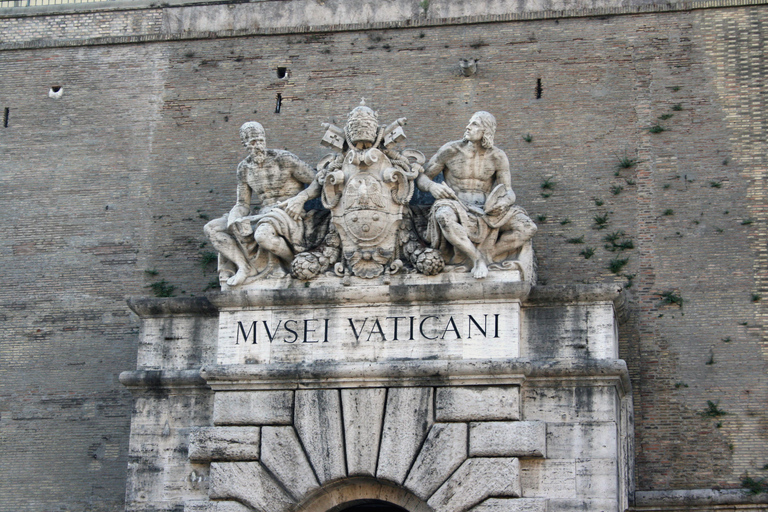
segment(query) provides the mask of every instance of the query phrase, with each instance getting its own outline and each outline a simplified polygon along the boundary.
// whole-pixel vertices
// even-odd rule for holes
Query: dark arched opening
[[[363,499],[345,503],[331,510],[335,512],[409,512],[404,508],[399,506],[385,501],[373,499]]]

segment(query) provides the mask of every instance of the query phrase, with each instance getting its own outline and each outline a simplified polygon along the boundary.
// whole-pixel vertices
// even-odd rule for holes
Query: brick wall
[[[201,230],[207,219],[225,213],[234,203],[235,165],[244,155],[236,133],[241,122],[255,119],[266,125],[269,147],[287,148],[311,163],[323,157],[320,122],[338,122],[364,96],[385,123],[407,115],[407,144],[430,156],[446,141],[459,138],[472,112],[484,109],[498,118],[497,145],[509,153],[518,200],[541,226],[535,240],[541,281],[550,284],[631,280],[629,318],[622,328],[622,355],[632,372],[636,414],[637,488],[644,490],[738,487],[742,476],[767,476],[766,356],[766,188],[765,7],[755,6],[663,13],[366,30],[0,51],[0,109],[8,109],[8,127],[0,127],[2,194],[6,219],[0,245],[6,270],[0,301],[3,337],[0,353],[1,510],[120,510],[123,500],[130,398],[117,381],[118,372],[135,367],[137,327],[122,298],[152,292],[146,286],[164,280],[178,296],[200,295],[215,276],[212,265],[200,265],[209,249]],[[460,77],[458,60],[479,58],[477,76]],[[610,252],[603,238],[615,232],[633,248]],[[703,416],[708,400],[729,414],[716,418]],[[683,299],[683,307],[662,302],[664,293]],[[639,162],[625,170],[616,167],[623,156]],[[64,88],[59,100],[47,96],[51,85]],[[616,274],[609,269],[611,260],[628,260]],[[288,67],[288,79],[277,79],[276,67]],[[607,215],[605,229],[596,229],[595,218]],[[275,114],[276,94],[282,94],[281,113]],[[653,134],[647,129],[658,123],[667,130]]]

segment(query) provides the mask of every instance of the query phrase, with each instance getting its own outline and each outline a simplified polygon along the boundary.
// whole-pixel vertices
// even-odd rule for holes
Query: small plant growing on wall
[[[163,280],[153,283],[147,286],[147,288],[150,288],[156,297],[174,297],[175,293],[176,287],[167,282],[163,278]]]
[[[607,228],[608,218],[608,214],[606,213],[601,215],[595,215],[593,218],[594,223],[593,228],[598,230]]]
[[[201,256],[200,265],[205,272],[208,268],[209,264],[213,263],[213,262],[217,261],[218,256],[216,252],[209,251],[199,253]]]
[[[609,269],[613,274],[618,274],[621,270],[628,262],[628,258],[615,258],[609,261]]]
[[[637,164],[638,160],[625,155],[620,157],[617,165],[618,170],[631,168]]]
[[[594,248],[588,247],[587,247],[578,253],[585,258],[583,259],[589,259],[593,256],[595,252]]]
[[[707,403],[707,407],[704,411],[699,414],[704,417],[708,417],[715,418],[724,416],[728,414],[727,412],[719,408],[719,402],[714,402],[708,399]]]
[[[765,478],[757,480],[752,478],[747,475],[742,479],[741,484],[750,494],[755,494],[768,493],[768,483]]]
[[[676,305],[682,309],[684,303],[684,299],[680,295],[673,291],[665,291],[660,294],[661,300],[662,305]]]

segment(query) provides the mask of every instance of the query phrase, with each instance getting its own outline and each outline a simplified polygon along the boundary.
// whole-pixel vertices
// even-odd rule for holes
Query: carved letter
[[[452,316],[448,318],[450,319],[449,320],[441,337],[441,339],[444,339],[447,332],[450,330],[454,332],[456,336],[456,339],[461,339],[458,329]],[[452,326],[452,329],[449,329],[450,326]]]
[[[370,341],[371,338],[374,332],[378,332],[381,336],[382,337],[382,341],[387,341],[382,328],[381,326],[378,318],[376,318],[375,322],[368,337],[366,341]],[[378,329],[375,328],[378,327]]]
[[[438,338],[437,336],[433,337],[428,337],[424,332],[423,328],[425,323],[427,319],[433,318],[435,319],[439,319],[439,317],[435,316],[427,316],[421,321],[420,326],[420,332],[422,336],[423,337],[430,340],[434,340]]]
[[[393,339],[394,341],[398,341],[398,320],[400,319],[404,319],[407,317],[385,317],[388,319],[394,319],[394,335]]]
[[[282,322],[280,319],[276,328],[274,334],[271,333],[268,326],[266,321],[263,321],[264,326],[268,336],[270,342],[271,344],[279,329]]]
[[[304,322],[304,336],[303,343],[316,343],[320,341],[318,340],[308,340],[308,332],[315,332],[315,329],[309,329],[308,324],[309,326],[309,322],[315,322],[319,320],[315,319],[305,319]]]
[[[323,342],[328,342],[329,320],[328,318],[324,319],[325,325],[324,339]]]
[[[359,341],[360,334],[361,334],[366,322],[367,322],[367,316],[364,320],[359,333],[358,332],[356,328],[352,319],[348,318],[349,322],[354,334],[356,341]]]
[[[487,327],[487,314],[484,314],[484,326],[480,327],[479,323],[474,319],[472,315],[469,315],[468,330],[468,339],[471,339],[471,325],[474,323],[478,330],[482,333],[483,337],[487,337],[486,333]]]
[[[495,314],[495,333],[494,338],[499,338],[499,314]]]
[[[252,331],[253,333],[253,344],[256,344],[256,326],[258,321],[254,321],[249,329],[248,333],[245,332],[244,327],[241,321],[238,321],[238,328],[237,333],[236,344],[239,344],[239,339],[241,332],[244,338],[244,342],[247,343],[248,337]]]
[[[294,335],[293,339],[289,341],[286,337],[283,341],[286,343],[294,343],[298,338],[298,333],[294,330],[288,327],[288,322],[292,322],[295,324],[299,323],[295,320],[287,320],[285,324],[284,325],[285,330],[286,330]]]

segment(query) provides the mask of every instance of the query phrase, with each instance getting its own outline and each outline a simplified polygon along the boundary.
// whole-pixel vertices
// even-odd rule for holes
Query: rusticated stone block
[[[299,499],[312,489],[318,486],[317,480],[293,427],[269,426],[262,429],[262,454],[261,461],[295,498]]]
[[[222,461],[237,461],[258,460],[260,455],[260,427],[202,427],[191,430],[188,448],[189,460],[197,462]]]
[[[405,486],[420,498],[425,500],[429,498],[435,491],[454,471],[467,457],[467,425],[463,423],[435,423],[431,429],[417,457],[406,481]]]
[[[287,390],[274,391],[222,392],[217,392],[214,397],[214,425],[290,425],[293,420],[293,391]]]
[[[362,388],[358,389],[341,389],[348,475],[365,475],[376,476],[376,463],[379,449],[386,394],[385,388],[375,388],[369,389]]]
[[[617,456],[618,449],[617,432],[617,424],[613,422],[587,422],[583,423],[547,423],[547,452],[549,458],[556,459],[612,458]]]
[[[216,499],[233,499],[241,502],[252,508],[261,512],[286,512],[295,502],[272,477],[259,462],[235,462],[231,463],[211,463],[209,497]]]
[[[576,495],[576,487],[575,460],[524,459],[520,467],[520,476],[524,497],[559,498],[571,498]]]
[[[503,420],[516,420],[520,418],[520,388],[516,386],[497,386],[493,387],[477,386],[469,387],[440,387],[436,389],[436,421],[480,421]]]
[[[304,390],[296,391],[295,428],[301,439],[310,461],[321,484],[327,481],[346,476],[343,429],[341,415],[341,407],[339,390]]]
[[[490,498],[471,509],[471,512],[547,512],[547,500],[534,498]]]
[[[493,422],[471,423],[469,435],[469,455],[473,457],[482,456],[546,457],[546,423],[535,421],[517,421],[515,422]]]
[[[252,509],[236,501],[187,501],[184,505],[184,512],[252,512]]]
[[[432,388],[423,387],[419,388],[389,388],[377,471],[377,477],[401,483],[405,480],[408,471],[432,423]]]
[[[521,488],[519,472],[519,461],[515,458],[472,458],[465,461],[427,502],[437,512],[458,512],[467,510],[490,496],[501,497],[519,497],[521,493]]]

